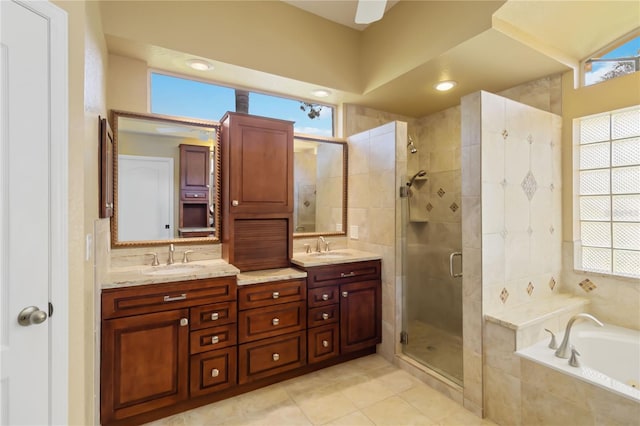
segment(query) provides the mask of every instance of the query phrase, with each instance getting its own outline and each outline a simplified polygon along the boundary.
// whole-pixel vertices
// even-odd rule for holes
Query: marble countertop
[[[308,267],[328,265],[348,263],[371,260],[377,260],[381,259],[381,255],[373,253],[352,249],[338,249],[332,251],[316,253],[294,253],[291,262],[296,265],[303,267]]]
[[[243,272],[237,275],[237,285],[239,286],[252,284],[269,282],[301,278],[307,278],[307,273],[294,268],[280,268],[278,269],[273,269],[253,271]]]
[[[239,274],[239,269],[232,265],[221,259],[209,260],[193,261],[186,264],[180,263],[176,263],[172,265],[163,265],[155,266],[145,265],[140,265],[117,268],[110,270],[102,284],[102,289],[114,288],[181,281],[209,278],[232,276]]]

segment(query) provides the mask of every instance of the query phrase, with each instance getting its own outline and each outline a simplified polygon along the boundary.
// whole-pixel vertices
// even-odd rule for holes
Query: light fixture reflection
[[[447,80],[449,81],[442,81],[433,86],[435,87],[434,88],[439,91],[447,91],[453,89],[457,84],[457,82],[452,80]]]

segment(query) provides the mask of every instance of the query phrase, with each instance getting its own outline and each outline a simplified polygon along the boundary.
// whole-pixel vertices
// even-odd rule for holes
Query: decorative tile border
[[[548,284],[550,289],[553,291],[556,285],[556,281],[554,277],[551,277],[551,278]]]
[[[500,299],[504,305],[504,302],[505,304],[509,296],[509,293],[507,289],[505,288],[503,288],[500,294]]]
[[[579,285],[584,291],[588,293],[592,291],[598,287],[589,279],[585,279],[579,283]]]
[[[527,287],[526,290],[529,296],[531,296],[534,290],[534,286],[533,286],[532,282],[529,282]]]

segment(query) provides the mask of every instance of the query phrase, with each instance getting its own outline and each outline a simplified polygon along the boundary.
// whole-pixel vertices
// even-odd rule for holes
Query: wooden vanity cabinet
[[[288,267],[292,256],[293,214],[293,122],[230,112],[221,119],[222,217],[222,258],[244,271]]]
[[[102,293],[101,370],[101,421],[102,425],[125,422],[131,418],[182,403],[192,397],[229,388],[236,384],[236,277],[225,277],[172,283],[105,289]]]
[[[239,384],[245,384],[303,367],[306,363],[306,284],[304,278],[266,283],[243,285],[238,288],[239,307],[238,324],[238,345]]]
[[[375,260],[305,268],[307,272],[308,298],[308,355],[309,363],[314,363],[373,347],[381,341],[381,323],[382,317],[380,260]]]

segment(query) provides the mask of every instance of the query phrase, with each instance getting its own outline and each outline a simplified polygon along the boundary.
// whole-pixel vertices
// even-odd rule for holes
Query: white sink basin
[[[204,267],[204,265],[194,264],[176,264],[172,265],[158,266],[142,271],[143,274],[155,276],[170,275],[185,274],[194,272]]]
[[[327,259],[338,259],[352,256],[352,254],[347,252],[331,251],[327,252],[320,252],[312,253],[308,254],[308,256],[313,257],[317,257]]]

